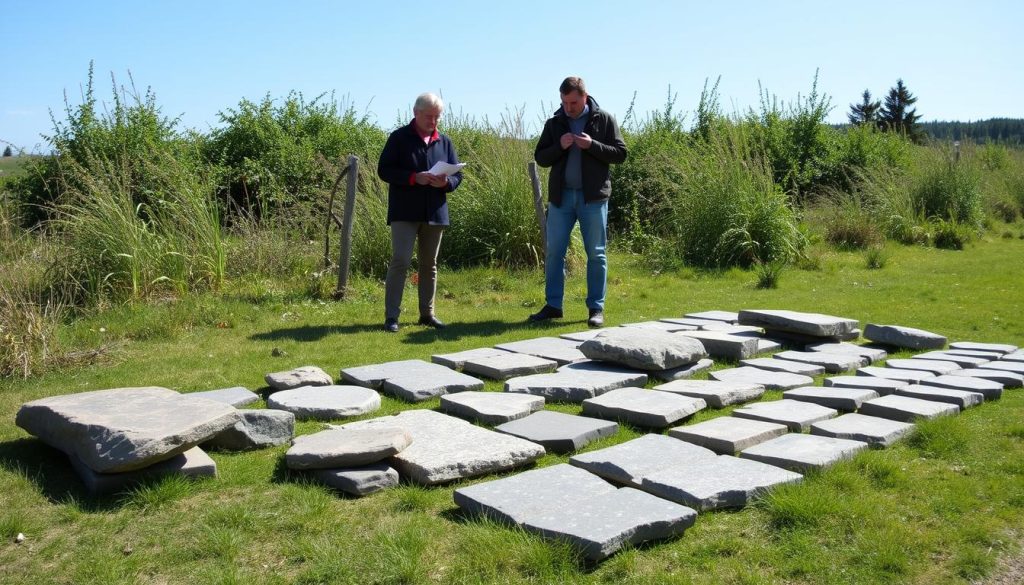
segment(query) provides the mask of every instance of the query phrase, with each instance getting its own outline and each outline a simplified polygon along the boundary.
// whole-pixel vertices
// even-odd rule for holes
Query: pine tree
[[[910,108],[918,99],[909,92],[901,79],[897,79],[897,86],[890,89],[880,113],[878,124],[881,129],[900,132],[915,142],[921,142],[925,136],[922,130],[916,123],[921,116],[916,113],[916,108]]]
[[[13,156],[12,148],[8,145],[4,150],[2,155],[4,158]]]
[[[858,125],[867,124],[876,124],[879,110],[881,105],[879,100],[871,101],[871,95],[869,90],[865,89],[862,95],[863,99],[862,104],[851,104],[848,116],[850,123]]]

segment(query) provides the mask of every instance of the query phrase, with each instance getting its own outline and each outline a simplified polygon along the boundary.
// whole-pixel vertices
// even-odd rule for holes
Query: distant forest
[[[988,120],[970,122],[948,121],[916,122],[918,126],[932,139],[945,140],[968,140],[979,143],[995,143],[1017,145],[1024,145],[1024,119],[998,118],[993,118]]]

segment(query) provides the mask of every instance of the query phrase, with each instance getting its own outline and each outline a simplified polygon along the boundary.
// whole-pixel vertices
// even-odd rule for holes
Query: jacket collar
[[[589,106],[590,114],[592,115],[600,110],[600,109],[596,101],[592,96],[588,95],[587,98],[587,105]],[[567,114],[565,113],[564,108],[560,105],[553,115],[555,117],[559,117],[568,118]]]

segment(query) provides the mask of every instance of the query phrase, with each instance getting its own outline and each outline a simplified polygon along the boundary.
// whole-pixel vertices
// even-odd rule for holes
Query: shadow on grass
[[[124,504],[122,494],[100,496],[89,494],[65,454],[35,438],[23,438],[0,443],[0,468],[15,474],[20,474],[35,485],[41,494],[55,505],[75,501],[83,512],[103,512],[121,508]]]
[[[578,321],[567,321],[563,320],[538,323],[527,322],[525,319],[511,322],[495,320],[479,321],[451,322],[444,329],[435,329],[410,323],[402,323],[402,328],[398,334],[402,343],[413,344],[427,344],[439,340],[449,341],[458,340],[464,337],[492,337],[502,335],[510,331],[523,330],[534,330],[540,333]],[[272,341],[289,340],[303,342],[321,341],[326,337],[374,332],[384,333],[382,327],[383,323],[355,323],[350,325],[304,326],[276,329],[252,335],[248,338],[255,341]],[[581,328],[586,328],[586,320],[578,320]]]

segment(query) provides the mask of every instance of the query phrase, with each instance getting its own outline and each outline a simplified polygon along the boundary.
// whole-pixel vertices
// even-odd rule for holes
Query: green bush
[[[917,171],[912,177],[910,195],[915,211],[927,218],[979,226],[983,217],[982,212],[978,172],[968,165],[954,160],[944,152],[930,152],[921,157]]]
[[[935,224],[933,239],[934,246],[941,249],[958,250],[962,250],[965,246],[973,237],[972,228],[952,221],[938,220]]]

